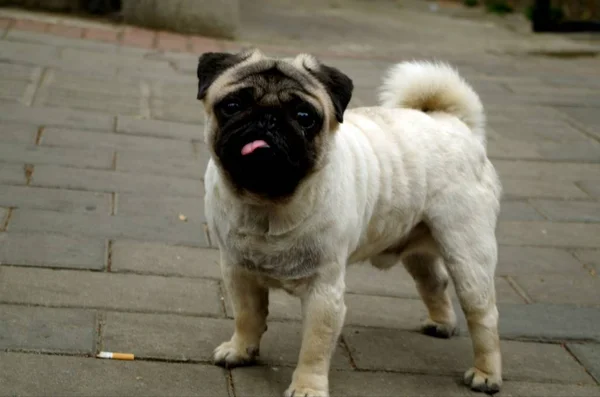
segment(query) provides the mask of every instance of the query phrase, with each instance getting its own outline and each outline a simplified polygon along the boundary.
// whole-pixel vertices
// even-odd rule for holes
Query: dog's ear
[[[238,63],[241,60],[237,54],[224,53],[208,52],[201,55],[199,58],[197,70],[198,84],[198,90],[197,99],[200,100],[204,99],[207,91],[210,86],[224,71]]]
[[[343,115],[351,99],[354,86],[352,80],[338,69],[322,64],[321,63],[318,72],[314,73],[315,77],[324,85],[332,101],[334,108],[336,118],[339,123],[343,123]]]

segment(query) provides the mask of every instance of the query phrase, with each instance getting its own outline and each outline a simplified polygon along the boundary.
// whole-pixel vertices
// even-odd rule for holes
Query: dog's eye
[[[241,104],[238,100],[232,99],[233,100],[229,100],[221,105],[221,109],[222,113],[226,116],[231,116],[239,112],[242,108]]]
[[[299,110],[296,114],[296,119],[298,123],[301,127],[305,129],[309,129],[313,127],[315,124],[315,119],[313,115],[309,112],[304,110]]]

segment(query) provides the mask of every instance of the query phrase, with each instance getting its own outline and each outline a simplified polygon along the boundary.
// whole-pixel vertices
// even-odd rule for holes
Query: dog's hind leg
[[[475,365],[465,373],[464,381],[472,390],[490,393],[498,392],[502,383],[501,368],[501,356],[498,331],[498,319],[499,315],[496,304],[494,276],[497,259],[497,242],[495,236],[495,228],[499,205],[497,195],[488,189],[472,188],[467,187],[459,191],[449,192],[437,203],[430,207],[427,221],[431,229],[433,237],[438,243],[447,268],[453,281],[463,311],[466,317],[474,351]]]
[[[422,331],[427,335],[442,338],[449,338],[455,333],[456,327],[456,316],[447,288],[449,281],[448,273],[444,266],[442,258],[434,254],[419,252],[414,252],[403,257],[403,262],[405,267],[414,279],[419,293],[428,310],[429,317],[423,325]]]

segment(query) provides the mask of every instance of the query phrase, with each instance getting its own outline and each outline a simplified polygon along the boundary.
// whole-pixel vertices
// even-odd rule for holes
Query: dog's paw
[[[439,338],[447,339],[451,337],[456,334],[457,329],[455,324],[449,324],[439,323],[429,319],[423,323],[422,328],[422,332],[426,335]]]
[[[476,368],[471,368],[465,372],[464,377],[464,383],[468,386],[474,391],[481,392],[492,395],[500,391],[500,388],[502,384],[501,376],[492,374],[488,374],[483,372]]]
[[[320,390],[299,386],[295,386],[293,383],[286,391],[284,394],[284,397],[329,397],[329,394],[327,390]]]
[[[216,365],[228,368],[251,365],[255,363],[259,352],[258,348],[254,347],[250,347],[244,348],[233,341],[229,341],[223,343],[214,350],[213,356],[213,360]]]

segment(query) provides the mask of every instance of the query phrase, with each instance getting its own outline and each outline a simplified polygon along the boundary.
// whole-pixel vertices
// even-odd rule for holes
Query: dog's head
[[[197,71],[198,79],[198,99],[203,102],[207,117],[205,138],[213,157],[237,192],[271,200],[280,200],[291,196],[302,181],[325,164],[333,132],[343,120],[343,114],[351,98],[353,87],[352,80],[338,70],[322,64],[312,56],[303,54],[291,59],[280,59],[268,58],[259,51],[253,50],[236,54],[220,53],[205,53],[200,57]]]

